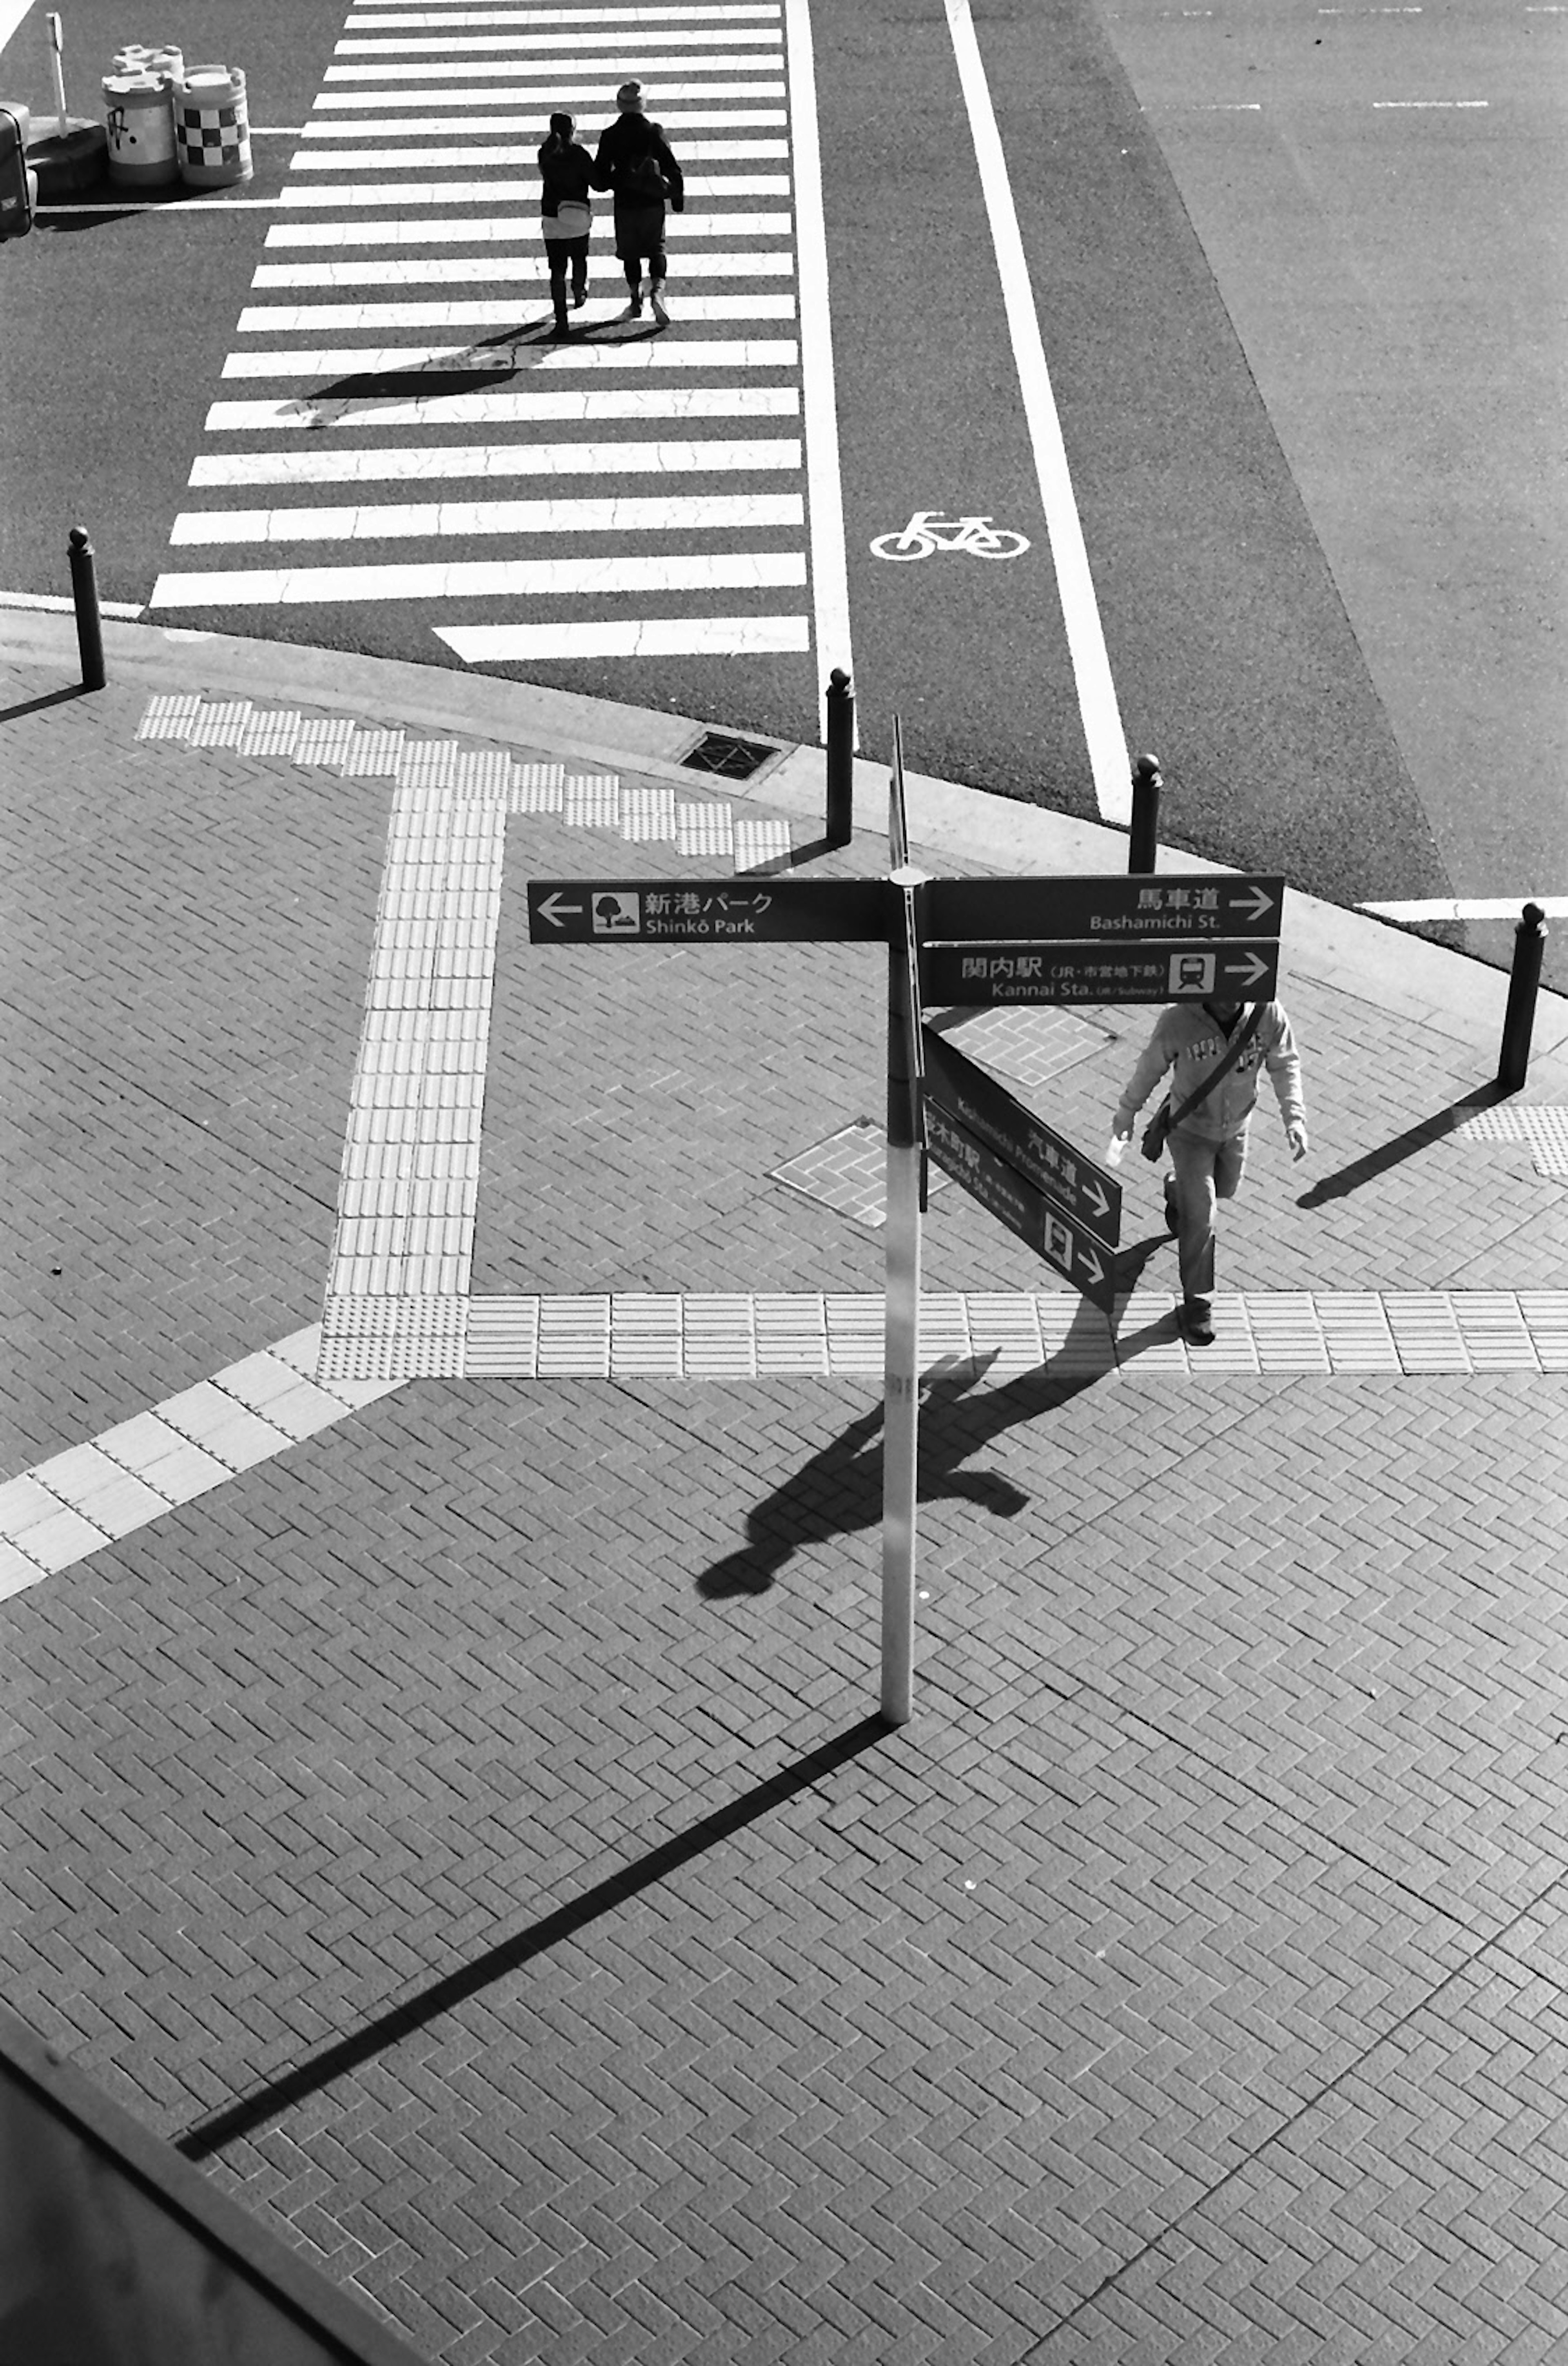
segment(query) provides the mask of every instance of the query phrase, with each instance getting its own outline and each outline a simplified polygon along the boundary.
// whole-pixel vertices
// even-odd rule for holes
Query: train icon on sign
[[[642,933],[642,899],[638,894],[601,889],[592,895],[591,903],[592,931],[595,936],[635,936]]]
[[[1215,984],[1216,956],[1209,952],[1183,952],[1169,958],[1169,988],[1170,992],[1213,994]]]

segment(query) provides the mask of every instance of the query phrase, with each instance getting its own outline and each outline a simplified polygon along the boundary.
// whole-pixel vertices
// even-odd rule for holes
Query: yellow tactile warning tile
[[[1568,1178],[1568,1107],[1512,1105],[1481,1111],[1455,1127],[1455,1139],[1483,1141],[1524,1141],[1529,1144],[1538,1172]]]
[[[0,1597],[16,1594],[312,1435],[397,1385],[378,1380],[320,1383],[314,1376],[320,1358],[320,1326],[311,1325],[103,1433],[97,1439],[59,1453],[0,1487]]]
[[[453,1292],[406,1297],[373,1294],[329,1299],[324,1320],[0,1485],[0,1598],[17,1593],[276,1455],[413,1379],[686,1381],[798,1376],[876,1381],[882,1373],[884,1302],[881,1293],[605,1293],[472,1299]],[[1405,1376],[1568,1371],[1568,1290],[1559,1292],[1239,1293],[1216,1297],[1214,1346],[1190,1349],[1176,1330],[1174,1296],[1144,1292],[1122,1303],[1115,1325],[1069,1293],[932,1293],[922,1301],[921,1358],[926,1375],[1001,1379],[1044,1369],[1055,1378],[1332,1377],[1376,1372]]]

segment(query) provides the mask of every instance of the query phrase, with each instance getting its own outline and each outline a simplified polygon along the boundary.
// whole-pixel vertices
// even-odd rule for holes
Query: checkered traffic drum
[[[173,93],[175,144],[181,182],[195,187],[223,187],[250,179],[253,171],[243,71],[218,65],[195,66],[175,82]]]

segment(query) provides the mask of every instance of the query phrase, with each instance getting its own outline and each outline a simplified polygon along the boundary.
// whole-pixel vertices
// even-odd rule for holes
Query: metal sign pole
[[[911,1716],[917,1511],[922,1149],[916,895],[919,876],[901,864],[893,875],[899,904],[889,942],[887,1141],[886,1144],[884,1470],[882,1604],[882,1715],[891,1725],[906,1723]]]
[[[890,871],[894,877],[908,867],[908,843],[904,783],[901,719],[896,714],[893,719],[894,753],[889,783],[889,828]]]

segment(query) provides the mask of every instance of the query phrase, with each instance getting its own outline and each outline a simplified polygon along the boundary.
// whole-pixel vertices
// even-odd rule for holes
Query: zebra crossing
[[[238,629],[258,629],[257,609],[317,610],[325,641],[391,603],[466,662],[524,665],[579,659],[796,657],[804,682],[849,656],[809,26],[804,0],[679,0],[637,6],[471,6],[459,0],[355,0],[288,174],[204,433],[150,605],[162,615],[236,611]],[[635,76],[683,165],[687,210],[669,220],[671,327],[628,317],[607,199],[596,200],[590,296],[569,341],[552,344],[536,154],[552,108],[570,107],[590,147],[615,115],[616,85]]]

